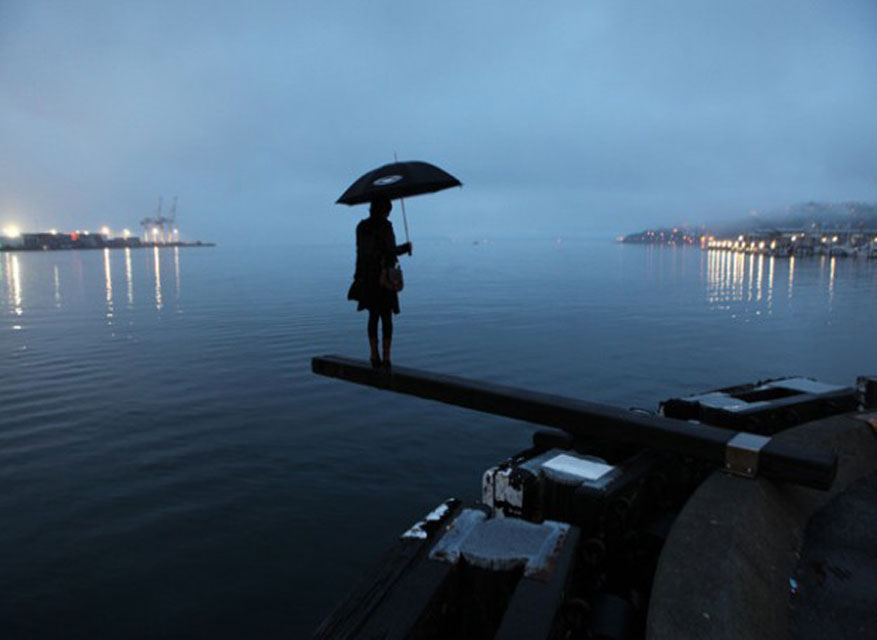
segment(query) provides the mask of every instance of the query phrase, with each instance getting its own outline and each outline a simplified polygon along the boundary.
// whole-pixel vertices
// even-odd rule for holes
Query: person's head
[[[392,206],[391,201],[387,198],[376,198],[370,202],[370,216],[378,218],[387,218],[392,210]]]

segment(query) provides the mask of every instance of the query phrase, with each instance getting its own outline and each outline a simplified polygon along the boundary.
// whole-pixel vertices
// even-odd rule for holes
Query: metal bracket
[[[725,460],[725,470],[733,474],[751,478],[757,476],[759,455],[762,449],[772,438],[749,433],[739,432],[726,443]]]

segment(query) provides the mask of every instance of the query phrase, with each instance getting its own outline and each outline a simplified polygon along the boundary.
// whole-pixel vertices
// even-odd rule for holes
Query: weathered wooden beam
[[[324,356],[312,358],[312,369],[315,373],[381,389],[438,401],[466,408],[561,429],[579,437],[629,443],[652,449],[671,452],[724,466],[737,445],[728,443],[740,432],[721,428],[624,410],[616,407],[501,385],[403,367],[394,366],[391,372],[372,368],[368,362],[339,356]],[[757,467],[753,472],[775,480],[824,490],[831,486],[836,472],[837,456],[831,452],[804,448],[767,438],[756,453]]]

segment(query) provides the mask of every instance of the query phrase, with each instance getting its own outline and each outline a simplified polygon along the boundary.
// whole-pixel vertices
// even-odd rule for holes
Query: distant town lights
[[[110,230],[109,227],[105,226],[104,226],[102,227],[101,228],[101,233],[102,235],[107,236],[110,234]]]
[[[6,237],[11,238],[18,238],[21,234],[20,229],[15,225],[9,225],[3,229],[3,233]]]
[[[129,229],[123,229],[122,233],[124,238],[126,238],[130,237],[131,233]]]
[[[57,229],[53,228],[51,229],[50,230],[50,234],[53,235],[57,235],[58,232]]]

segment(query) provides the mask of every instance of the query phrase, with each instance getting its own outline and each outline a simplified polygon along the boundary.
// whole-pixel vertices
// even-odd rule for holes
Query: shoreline
[[[138,249],[161,248],[200,247],[215,247],[217,243],[196,241],[198,242],[144,243],[136,243],[115,245],[111,244],[106,244],[102,246],[78,246],[56,247],[16,247],[4,246],[0,247],[0,252],[49,252],[110,249]]]

